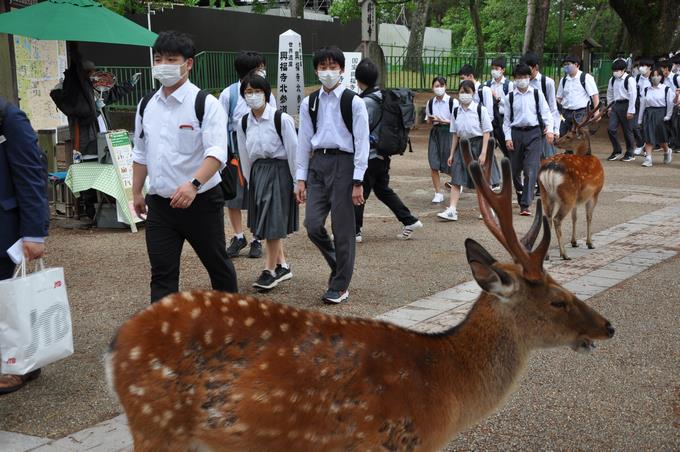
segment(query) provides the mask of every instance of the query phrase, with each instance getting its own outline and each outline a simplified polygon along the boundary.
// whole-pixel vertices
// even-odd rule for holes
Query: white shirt
[[[597,86],[591,74],[585,74],[585,91],[582,85],[580,79],[582,71],[578,70],[574,76],[566,76],[566,80],[564,84],[560,81],[557,91],[557,97],[560,101],[563,108],[569,110],[577,110],[586,108],[591,99],[591,97],[599,93]]]
[[[473,96],[473,101],[479,103],[481,102],[484,107],[486,107],[487,113],[493,122],[493,94],[491,88],[484,85],[482,87],[482,95],[483,99],[480,100],[479,93],[480,86],[480,82],[476,80],[475,85],[475,92]]]
[[[448,121],[450,121],[452,114],[452,110],[459,105],[458,100],[454,98],[452,104],[453,108],[449,109],[450,100],[451,98],[448,94],[444,94],[441,100],[436,97],[431,99],[432,107],[432,111],[429,110],[430,102],[429,100],[425,108],[427,109],[426,114],[430,116],[437,116]]]
[[[662,83],[655,87],[651,86],[642,92],[640,104],[640,112],[638,120],[638,124],[642,124],[645,108],[666,107],[666,113],[664,117],[664,121],[670,120],[672,113],[674,104],[673,103],[675,96],[675,91]],[[666,87],[668,92],[665,95]]]
[[[295,179],[295,159],[298,142],[293,117],[283,112],[281,116],[281,132],[283,143],[276,130],[274,119],[276,109],[270,105],[266,105],[262,116],[257,120],[250,111],[247,121],[247,133],[244,133],[241,120],[236,130],[241,168],[247,182],[250,178],[250,171],[254,162],[259,159],[280,159],[288,161],[291,177]]]
[[[635,114],[635,107],[637,96],[637,86],[635,80],[635,78],[625,73],[621,78],[613,77],[613,84],[611,79],[608,84],[607,93],[607,100],[608,104],[621,100],[628,101],[628,108],[627,113],[631,114]],[[623,82],[628,79],[627,84]]]
[[[677,77],[677,81],[679,85],[680,83],[680,75],[672,73],[670,73],[668,77],[665,77],[664,82],[667,86],[668,86],[673,90],[679,89],[680,87],[675,85],[674,80],[673,82],[674,77]]]
[[[545,78],[546,91],[545,96],[553,118],[553,133],[558,134],[558,136],[560,131],[561,115],[557,105],[555,83],[553,79],[544,75],[539,72],[536,77],[530,80],[530,86],[542,92],[542,84],[541,79]]]
[[[503,88],[506,78],[505,76],[501,76],[501,77],[498,81],[494,79],[491,80],[490,88],[494,95],[494,99],[498,98],[500,102],[499,105],[499,112],[502,116],[504,113],[503,99],[506,94]],[[514,85],[512,81],[508,81],[508,93],[514,89]]]
[[[466,107],[462,105],[458,107],[457,116],[451,122],[450,131],[462,139],[470,139],[476,137],[482,137],[484,133],[493,131],[492,123],[484,106],[481,107],[481,128],[480,125],[480,118],[477,111],[477,103],[473,101]]]
[[[307,180],[307,176],[310,157],[313,150],[327,148],[338,148],[342,151],[354,154],[354,165],[353,180],[362,180],[367,167],[370,144],[369,138],[368,114],[364,101],[358,96],[354,96],[352,103],[352,111],[354,142],[352,136],[345,126],[340,109],[340,101],[342,93],[345,89],[342,84],[329,93],[322,88],[318,98],[317,129],[315,134],[309,111],[309,96],[304,98],[300,107],[300,120],[296,166],[296,180]]]
[[[224,89],[219,96],[219,101],[223,108],[227,116],[228,125],[228,129],[235,132],[239,126],[240,128],[240,120],[245,114],[251,112],[247,105],[244,98],[240,94],[241,83],[239,80],[237,87],[238,87],[237,91],[238,99],[233,113],[233,117],[229,119],[230,89],[231,85]],[[270,95],[269,105],[276,109],[276,101],[274,95]]]
[[[146,166],[148,171],[149,189],[148,193],[170,198],[180,185],[193,179],[197,171],[207,157],[213,157],[218,160],[223,169],[227,159],[227,133],[224,127],[226,116],[217,99],[211,95],[207,96],[203,121],[200,128],[195,112],[195,101],[199,88],[188,80],[167,98],[162,89],[155,93],[146,106],[142,123],[138,106],[135,122],[133,161]],[[217,171],[200,189],[199,193],[207,191],[220,183],[220,176]],[[140,137],[143,128],[145,137]]]
[[[525,93],[521,93],[517,88],[513,90],[513,101],[514,117],[511,122],[510,93],[504,98],[505,108],[508,113],[504,117],[504,121],[503,128],[506,141],[512,139],[511,131],[512,127],[531,127],[540,125],[538,119],[536,112],[536,104],[534,95],[534,91],[538,92],[539,107],[541,115],[545,128],[549,131],[553,130],[553,120],[547,103],[540,89],[536,90],[530,85]]]

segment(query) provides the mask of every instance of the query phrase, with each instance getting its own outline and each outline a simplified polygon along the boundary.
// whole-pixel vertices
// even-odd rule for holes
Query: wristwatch
[[[362,186],[363,185],[363,181],[361,180],[354,179],[353,182],[353,186],[358,187],[358,186]]]
[[[191,184],[199,191],[203,184],[197,179],[195,177],[193,180],[192,178]]]

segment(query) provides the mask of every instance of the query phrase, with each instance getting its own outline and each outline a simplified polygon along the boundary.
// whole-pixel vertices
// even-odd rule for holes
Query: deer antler
[[[591,122],[595,118],[594,111],[589,108],[587,108],[587,114],[585,118],[582,122],[578,123],[574,120],[574,129],[577,130],[582,128]]]
[[[524,275],[529,280],[539,280],[544,276],[543,262],[550,243],[550,231],[547,219],[543,217],[540,199],[537,203],[536,214],[532,226],[521,240],[517,238],[512,219],[512,198],[510,161],[506,158],[501,161],[502,171],[502,188],[499,194],[494,193],[489,187],[489,183],[486,179],[478,162],[473,160],[468,142],[464,139],[461,144],[464,160],[475,183],[481,213],[484,221],[491,232],[510,254],[515,262],[522,266]],[[533,246],[542,225],[544,231],[542,239],[537,248],[532,252]],[[492,210],[496,213],[494,217]]]

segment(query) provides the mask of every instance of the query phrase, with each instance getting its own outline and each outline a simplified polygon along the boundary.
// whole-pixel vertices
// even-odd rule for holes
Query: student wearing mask
[[[547,103],[541,91],[530,86],[531,69],[525,64],[518,64],[514,71],[515,89],[504,98],[505,112],[504,133],[507,146],[511,156],[513,178],[520,208],[520,215],[527,216],[531,215],[530,207],[532,203],[543,146],[544,139],[553,142],[553,120]],[[523,184],[518,176],[523,173]]]
[[[613,62],[612,66],[613,74],[608,83],[607,96],[607,101],[608,105],[612,106],[609,114],[608,133],[613,148],[612,153],[607,159],[611,161],[621,158],[622,154],[622,150],[617,135],[617,130],[620,126],[623,133],[626,146],[626,156],[632,156],[634,151],[633,121],[635,114],[635,108],[637,97],[637,88],[634,78],[625,72],[626,67],[626,63],[623,59],[618,59]]]
[[[226,202],[229,220],[235,235],[231,239],[227,252],[230,258],[237,257],[243,249],[248,246],[248,241],[245,237],[242,218],[242,210],[248,210],[248,188],[243,177],[243,172],[238,159],[240,155],[236,138],[236,132],[240,124],[241,118],[250,110],[240,94],[241,81],[252,71],[256,71],[261,76],[266,78],[265,59],[259,52],[248,52],[240,52],[234,60],[234,66],[239,78],[239,80],[223,90],[219,97],[219,101],[227,114],[227,128],[231,154],[230,164],[238,168],[237,194],[234,198]],[[258,258],[262,256],[262,247],[258,237],[254,235],[248,254],[248,258]],[[270,96],[268,104],[276,110],[276,103],[274,96]]]
[[[281,282],[292,278],[292,273],[284,257],[283,241],[288,235],[298,230],[298,209],[294,192],[295,159],[297,147],[297,138],[294,121],[290,115],[278,111],[269,104],[271,88],[268,82],[261,76],[252,72],[241,81],[240,94],[251,111],[245,114],[236,130],[241,167],[249,186],[247,224],[254,236],[266,240],[266,261],[265,268],[255,282],[254,287],[263,290],[273,289]]]
[[[674,93],[680,90],[680,74],[674,72],[677,65],[673,63],[671,58],[660,63],[660,67],[664,78],[664,82]],[[680,141],[680,136],[678,136],[678,127],[680,111],[675,107],[670,122],[668,123],[669,143],[669,148],[678,147],[678,141]]]
[[[528,65],[531,70],[530,86],[541,91],[546,99],[550,109],[551,115],[553,119],[553,134],[554,138],[552,144],[545,140],[544,149],[542,157],[547,158],[555,154],[554,142],[556,142],[560,135],[561,114],[557,106],[555,82],[553,79],[540,72],[540,61],[537,55],[533,53],[527,53],[521,58],[520,62]]]
[[[492,79],[487,81],[485,85],[491,89],[493,96],[493,136],[504,156],[508,158],[508,154],[503,133],[503,124],[504,116],[503,99],[508,93],[514,89],[513,82],[505,77],[505,58],[497,58],[492,61],[491,66],[491,71]]]
[[[636,110],[633,132],[635,140],[636,147],[634,151],[634,155],[642,155],[644,148],[644,138],[641,127],[642,117],[640,108],[640,104],[642,99],[642,95],[645,89],[651,86],[649,75],[654,64],[653,60],[646,58],[640,58],[638,62],[638,73],[634,75],[636,82],[637,89]]]
[[[475,188],[472,180],[467,171],[462,154],[461,141],[467,139],[474,159],[479,161],[481,167],[488,167],[485,160],[493,158],[493,154],[489,147],[490,136],[493,128],[485,107],[473,101],[475,87],[472,81],[461,81],[458,98],[461,106],[455,107],[450,129],[452,133],[452,145],[447,164],[451,165],[452,183],[450,194],[450,205],[445,211],[438,214],[439,218],[450,221],[458,221],[457,205],[460,195],[461,187]],[[492,180],[492,183],[498,183],[498,180]]]
[[[450,120],[453,109],[458,105],[458,101],[450,96],[446,93],[447,81],[445,77],[438,76],[433,79],[432,86],[434,97],[430,99],[426,105],[426,119],[429,124],[433,124],[429,134],[428,151],[428,160],[431,171],[431,177],[435,193],[431,203],[441,203],[444,199],[441,180],[440,173],[450,173],[450,167],[447,163],[447,158],[449,154],[451,142],[450,125]]]
[[[674,153],[680,153],[680,103],[676,102],[671,119],[671,123],[670,125],[671,131],[670,135],[671,135],[669,146],[674,149]],[[675,85],[675,80],[677,80],[679,86],[675,89],[676,95],[680,96],[680,52],[671,58],[672,67],[671,70],[672,75]]]
[[[669,164],[672,160],[672,152],[668,145],[669,138],[668,133],[668,123],[671,118],[674,102],[676,102],[678,96],[664,83],[664,79],[661,68],[654,68],[651,73],[650,80],[651,86],[644,89],[640,105],[640,118],[638,122],[642,127],[645,144],[644,148],[645,158],[641,166],[648,167],[652,167],[652,148],[657,143],[660,145],[664,153],[664,163]]]
[[[310,239],[321,252],[331,270],[328,287],[322,298],[325,303],[337,304],[347,300],[349,296],[349,287],[353,272],[356,245],[354,207],[363,204],[363,181],[368,162],[369,148],[368,114],[363,100],[342,86],[341,78],[345,65],[344,53],[338,48],[333,46],[323,48],[315,52],[313,59],[315,71],[323,87],[303,100],[300,107],[300,125],[296,163],[297,197],[299,203],[306,202],[305,226]],[[332,241],[325,227],[325,222],[330,212],[333,237]]]
[[[153,47],[154,61],[151,74],[163,87],[141,102],[136,113],[133,155],[133,183],[134,209],[138,216],[146,216],[146,242],[151,268],[151,301],[156,302],[167,295],[178,291],[181,252],[185,241],[189,242],[208,272],[213,290],[237,292],[237,282],[234,268],[226,253],[223,204],[224,199],[220,186],[219,170],[225,166],[227,154],[226,116],[217,99],[210,95],[206,95],[202,122],[197,118],[196,103],[200,89],[188,80],[195,56],[194,44],[186,35],[172,31],[160,32]],[[141,191],[148,175],[148,195],[144,197]]]

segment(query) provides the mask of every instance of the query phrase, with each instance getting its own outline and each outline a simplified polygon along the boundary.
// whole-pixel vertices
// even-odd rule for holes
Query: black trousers
[[[389,157],[383,158],[373,158],[368,161],[368,167],[363,180],[363,191],[365,201],[369,198],[371,191],[375,192],[377,198],[391,210],[399,221],[405,226],[415,223],[418,219],[412,215],[410,211],[404,204],[396,193],[389,186],[389,171],[391,161]],[[358,234],[363,226],[364,205],[354,207],[355,213],[355,232]]]
[[[216,187],[197,195],[190,207],[186,209],[178,209],[170,207],[170,199],[155,195],[147,195],[146,200],[148,211],[146,234],[146,242],[151,268],[151,303],[155,302],[167,295],[178,291],[181,253],[185,240],[189,242],[208,272],[213,289],[228,292],[237,292],[237,282],[235,270],[226,252],[224,225],[224,200],[220,186]]]
[[[8,257],[2,257],[0,260],[0,280],[10,279],[13,275],[15,269],[15,265],[13,261]]]
[[[613,147],[613,153],[618,154],[623,153],[617,135],[617,130],[620,124],[623,132],[627,155],[633,156],[634,138],[632,126],[633,119],[627,119],[627,113],[629,104],[627,100],[623,102],[615,102],[609,114],[608,131],[608,135]]]
[[[511,132],[514,150],[510,152],[513,177],[513,182],[518,193],[522,192],[521,197],[517,200],[521,208],[529,208],[532,203],[534,195],[534,190],[540,165],[540,161],[544,145],[544,139],[542,130],[538,126],[529,130],[521,130],[514,127]],[[523,179],[518,176],[523,173]]]
[[[503,129],[504,115],[499,115],[494,117],[494,121],[492,122],[493,130],[493,137],[497,145],[503,154],[505,158],[510,158],[505,142],[505,137]]]

